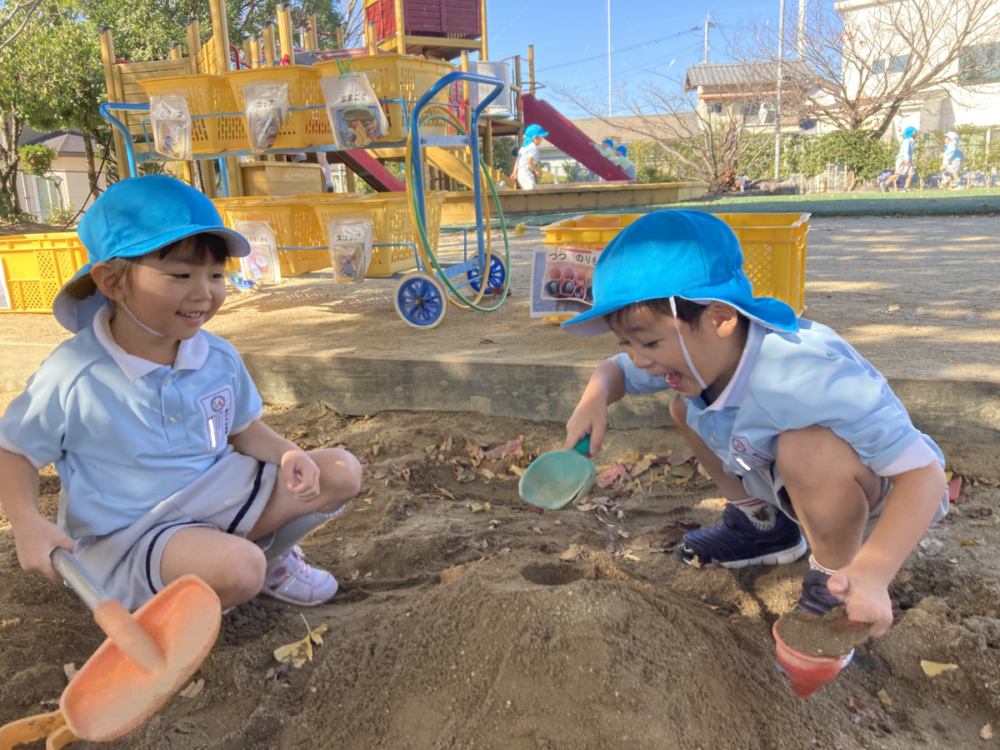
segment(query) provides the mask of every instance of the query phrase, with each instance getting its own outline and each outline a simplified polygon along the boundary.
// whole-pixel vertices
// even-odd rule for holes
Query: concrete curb
[[[592,365],[550,365],[452,360],[398,360],[311,355],[283,356],[246,352],[243,359],[265,402],[288,406],[322,399],[342,414],[361,415],[391,410],[414,411],[473,411],[492,416],[514,417],[537,421],[564,421],[569,418],[593,371]],[[1000,382],[888,377],[890,385],[907,408],[917,428],[938,440],[1000,445]],[[629,398],[612,406],[609,417],[612,428],[629,429],[669,426],[668,393]],[[37,344],[5,344],[0,362],[0,391],[19,391],[54,346]]]

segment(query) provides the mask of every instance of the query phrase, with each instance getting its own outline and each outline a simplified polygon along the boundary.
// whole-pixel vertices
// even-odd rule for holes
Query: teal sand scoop
[[[596,471],[593,463],[587,456],[590,450],[590,435],[586,435],[570,452],[566,450],[549,452],[538,457],[525,471],[519,482],[519,494],[524,501],[536,507],[553,510],[560,509],[577,502],[586,496],[596,479]]]

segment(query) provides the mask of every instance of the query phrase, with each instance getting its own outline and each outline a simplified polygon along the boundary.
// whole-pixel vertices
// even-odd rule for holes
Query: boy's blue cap
[[[615,149],[617,153],[619,153],[623,155],[627,155],[627,149],[624,145],[620,145]]]
[[[634,303],[675,296],[701,303],[716,300],[730,305],[767,328],[785,331],[798,330],[797,316],[790,306],[776,299],[764,297],[753,297],[751,284],[743,270],[744,257],[737,237],[727,224],[713,215],[697,211],[668,209],[645,215],[628,226],[614,238],[602,253],[595,267],[593,278],[594,307],[562,324],[568,333],[580,336],[598,335],[612,330],[603,316]]]
[[[543,130],[541,126],[536,124],[532,124],[525,129],[524,134],[525,141],[529,141],[535,137],[546,137],[549,133]]]
[[[116,258],[136,258],[195,234],[206,233],[222,237],[227,242],[230,256],[241,257],[249,254],[251,246],[243,236],[225,226],[217,209],[205,195],[176,179],[165,175],[150,175],[121,180],[105,190],[84,215],[78,226],[78,234],[89,255],[89,260],[59,292],[53,304],[54,316],[63,327],[75,333],[92,324],[94,316],[108,301],[89,280],[91,265]]]
[[[610,146],[614,146],[614,142],[612,139],[608,138],[603,141],[603,144],[606,145]]]
[[[910,126],[905,129],[903,134],[905,138],[909,138],[916,134],[917,130],[915,127]]]

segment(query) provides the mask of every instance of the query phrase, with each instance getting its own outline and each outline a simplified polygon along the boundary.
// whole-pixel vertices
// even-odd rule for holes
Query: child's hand
[[[608,406],[605,400],[599,397],[581,400],[567,424],[567,438],[565,444],[565,450],[572,450],[587,434],[591,434],[591,443],[590,456],[595,456],[601,449],[608,421]]]
[[[22,568],[27,571],[37,571],[54,581],[62,580],[51,564],[51,554],[56,548],[60,547],[72,552],[75,546],[73,540],[57,526],[39,515],[30,521],[22,521],[15,531],[15,541],[18,560]]]
[[[304,452],[300,450],[290,450],[283,454],[281,462],[281,474],[289,490],[293,492],[295,499],[302,501],[309,501],[318,497],[320,492],[320,470],[313,460]]]
[[[850,563],[831,577],[828,583],[829,591],[844,603],[849,620],[858,622],[871,623],[870,633],[871,637],[880,637],[887,632],[893,621],[892,608],[886,585],[860,569],[855,571]]]

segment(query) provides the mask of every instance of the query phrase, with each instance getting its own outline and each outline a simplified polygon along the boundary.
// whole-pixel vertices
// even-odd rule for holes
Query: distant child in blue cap
[[[636,180],[636,165],[627,157],[627,149],[624,145],[620,145],[616,149],[617,156],[616,163],[632,180]]]
[[[593,453],[601,449],[609,405],[629,394],[675,390],[670,412],[682,436],[727,499],[722,524],[688,533],[674,551],[683,562],[715,563],[728,568],[791,563],[812,550],[798,608],[820,616],[845,601],[850,619],[871,624],[871,635],[880,636],[893,622],[887,586],[928,527],[948,512],[948,497],[941,450],[915,427],[883,376],[828,327],[797,317],[789,305],[772,298],[753,298],[738,239],[723,221],[707,213],[670,209],[643,216],[623,230],[606,248],[594,269],[594,308],[562,324],[570,334],[586,336],[614,331],[626,350],[598,367],[567,426],[567,449],[590,433]]]
[[[510,177],[515,180],[519,189],[530,190],[537,188],[537,179],[541,178],[542,172],[539,166],[539,148],[544,137],[549,134],[538,125],[533,123],[524,130],[524,142],[518,153],[514,171]]]
[[[344,450],[303,451],[262,423],[262,401],[237,351],[226,341],[201,329],[218,311],[226,297],[226,258],[247,256],[251,248],[242,236],[224,226],[217,210],[203,194],[170,177],[157,175],[122,180],[104,191],[80,222],[79,233],[91,260],[60,291],[53,306],[56,319],[75,335],[53,351],[0,419],[0,503],[13,528],[20,566],[58,579],[49,559],[56,546],[71,550],[111,596],[134,610],[180,575],[197,574],[216,591],[225,609],[262,594],[301,605],[317,605],[337,593],[333,575],[307,566],[296,543],[359,491],[362,467]],[[57,525],[43,518],[38,509],[39,470],[54,462],[62,483]]]
[[[614,141],[610,138],[607,138],[599,145],[595,143],[594,146],[604,158],[614,163],[617,163]],[[590,179],[591,182],[604,180],[595,172],[591,170]]]
[[[904,136],[896,160],[895,170],[882,187],[883,192],[888,192],[888,186],[890,182],[894,189],[898,192],[898,179],[902,176],[906,177],[904,191],[909,193],[909,186],[916,172],[913,162],[915,151],[915,136],[918,130],[911,126],[904,130]]]
[[[945,148],[941,155],[943,179],[940,187],[945,188],[951,187],[954,180],[956,189],[959,185],[961,167],[965,156],[958,146],[959,137],[956,131],[949,131],[945,136],[946,143]]]

